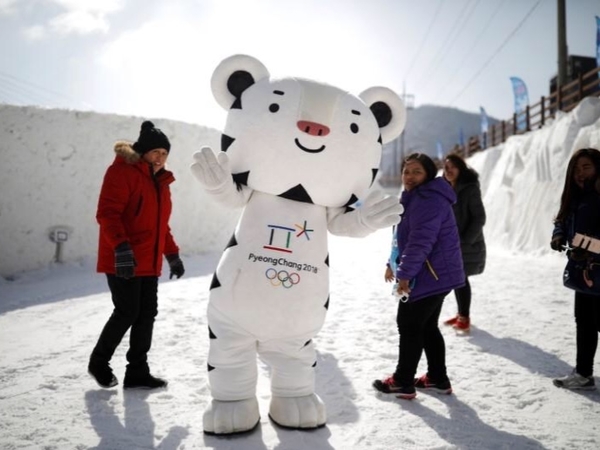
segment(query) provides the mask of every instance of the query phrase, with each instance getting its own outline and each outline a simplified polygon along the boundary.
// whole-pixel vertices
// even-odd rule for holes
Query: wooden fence
[[[554,118],[556,111],[568,112],[575,108],[583,98],[591,96],[600,97],[600,67],[579,75],[577,79],[557,89],[548,96],[542,96],[539,102],[526,106],[525,110],[519,114],[514,113],[511,119],[502,121],[489,127],[487,132],[469,137],[464,145],[456,144],[449,153],[457,153],[466,158],[477,152],[504,142],[511,136],[518,135],[543,127],[547,121]],[[401,175],[397,173],[384,175],[380,179],[380,183],[384,186],[401,186]],[[434,158],[436,164],[439,168],[443,167],[444,162]]]
[[[472,136],[468,138],[467,142],[464,146],[456,145],[453,150],[467,157],[478,151],[497,145],[506,141],[510,136],[522,134],[543,127],[547,120],[555,118],[556,111],[568,112],[575,108],[584,97],[595,96],[600,97],[600,67],[583,74],[579,74],[578,78],[558,88],[547,97],[542,96],[539,102],[526,106],[525,110],[519,114],[515,113],[511,119],[502,121],[488,128],[488,131],[480,136]]]

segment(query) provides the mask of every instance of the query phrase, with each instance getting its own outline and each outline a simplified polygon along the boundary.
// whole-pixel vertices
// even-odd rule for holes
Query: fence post
[[[512,134],[515,135],[517,134],[517,112],[513,113],[513,129]]]
[[[542,96],[540,101],[541,107],[541,123],[539,128],[543,127],[543,126],[545,122],[545,98],[546,97]]]
[[[562,110],[562,88],[561,86],[557,86],[557,92],[556,111]]]
[[[531,131],[530,122],[530,108],[529,103],[526,107],[526,131]]]
[[[506,121],[503,120],[502,122],[501,137],[501,143],[505,142],[506,138]]]

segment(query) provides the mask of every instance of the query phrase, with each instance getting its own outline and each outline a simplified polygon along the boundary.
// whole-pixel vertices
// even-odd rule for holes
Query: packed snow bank
[[[98,228],[95,217],[98,196],[104,172],[114,158],[113,144],[120,139],[136,141],[143,118],[85,112],[0,105],[0,152],[4,159],[2,174],[2,194],[0,198],[0,276],[8,277],[22,271],[45,267],[55,259],[56,245],[48,238],[52,227],[60,226],[68,232],[68,240],[62,246],[61,259],[65,262],[75,261],[85,256],[95,255],[97,250]],[[207,197],[189,170],[193,153],[205,145],[220,149],[220,132],[206,127],[167,120],[149,118],[169,136],[172,145],[167,167],[174,172],[176,181],[172,186],[173,210],[171,228],[183,252],[188,254],[221,250],[233,231],[238,212],[224,209]]]
[[[513,251],[536,254],[548,252],[553,219],[557,213],[568,161],[573,152],[584,147],[600,148],[600,98],[588,98],[570,113],[561,115],[555,120],[543,128],[523,135],[510,137],[505,143],[476,154],[468,160],[469,164],[479,172],[488,219],[485,229],[486,241]]]

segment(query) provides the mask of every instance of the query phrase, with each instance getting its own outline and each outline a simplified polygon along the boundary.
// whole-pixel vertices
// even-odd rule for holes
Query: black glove
[[[179,279],[185,272],[183,263],[178,254],[171,254],[165,256],[169,264],[170,270],[170,275],[169,279],[172,279],[174,275]]]
[[[566,249],[565,248],[566,244],[566,240],[562,235],[558,235],[552,239],[550,245],[552,249],[556,251],[561,252]]]
[[[574,248],[572,248],[568,253],[569,258],[570,258],[576,261],[583,261],[587,259],[589,257],[590,253],[586,250],[582,248],[578,247]]]
[[[126,279],[131,278],[135,276],[134,269],[137,264],[135,260],[133,252],[129,243],[124,241],[115,248],[115,275]]]

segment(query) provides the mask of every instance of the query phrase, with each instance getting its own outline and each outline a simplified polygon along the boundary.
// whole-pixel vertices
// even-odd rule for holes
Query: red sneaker
[[[388,394],[397,394],[395,397],[408,400],[414,399],[416,395],[415,387],[411,385],[407,386],[400,386],[396,384],[392,376],[382,380],[375,380],[372,384],[375,389],[381,392]]]
[[[435,383],[430,380],[426,374],[416,379],[414,384],[417,389],[422,389],[426,390],[433,391],[439,394],[448,395],[452,394],[452,389],[450,381],[448,380],[439,383]]]
[[[459,315],[458,314],[453,317],[443,322],[445,324],[443,325],[453,326],[457,321],[459,317]]]
[[[453,327],[456,331],[460,331],[461,332],[466,333],[470,332],[470,318],[468,317],[462,316],[458,316],[456,323],[454,323]]]

